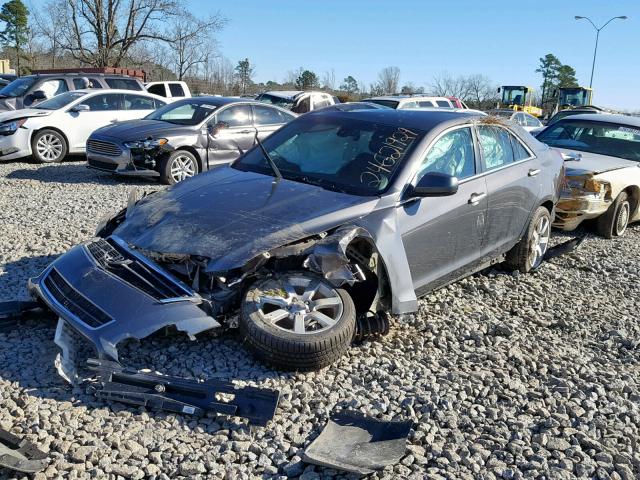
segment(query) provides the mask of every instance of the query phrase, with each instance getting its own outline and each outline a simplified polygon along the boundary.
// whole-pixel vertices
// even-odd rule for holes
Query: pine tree
[[[5,28],[0,34],[0,43],[6,48],[14,48],[16,56],[16,71],[19,76],[21,74],[20,65],[20,60],[22,56],[22,51],[28,40],[28,31],[29,33],[28,20],[29,12],[24,3],[20,0],[10,0],[3,4],[0,10],[0,21],[5,23]]]

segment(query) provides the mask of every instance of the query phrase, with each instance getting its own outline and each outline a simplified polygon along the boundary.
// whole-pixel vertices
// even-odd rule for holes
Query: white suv
[[[301,114],[324,107],[340,103],[337,98],[327,93],[315,91],[269,91],[256,96],[256,100],[266,103],[273,104],[290,110],[296,113]]]
[[[434,107],[449,108],[455,108],[456,106],[446,97],[433,96],[401,95],[391,95],[389,96],[384,96],[374,97],[362,100],[364,102],[374,103],[395,109],[413,109]]]

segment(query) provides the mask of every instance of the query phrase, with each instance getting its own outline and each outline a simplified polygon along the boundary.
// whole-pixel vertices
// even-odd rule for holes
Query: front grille
[[[52,296],[60,305],[71,313],[88,326],[95,329],[105,325],[113,321],[111,317],[89,301],[72,287],[59,273],[56,269],[52,269],[44,280],[44,285]]]
[[[170,278],[149,267],[129,253],[116,243],[102,239],[98,239],[86,245],[89,251],[96,261],[102,268],[128,284],[142,291],[157,300],[166,300],[180,298],[190,294]]]
[[[118,165],[112,163],[104,162],[90,158],[88,160],[88,165],[90,166],[101,170],[114,171],[117,169]]]
[[[110,156],[119,156],[122,152],[121,148],[117,144],[110,142],[103,141],[92,139],[87,140],[87,150],[90,152]]]

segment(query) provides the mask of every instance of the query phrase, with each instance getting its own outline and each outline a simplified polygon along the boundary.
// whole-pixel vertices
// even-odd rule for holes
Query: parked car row
[[[117,343],[124,338],[141,338],[172,324],[192,336],[209,328],[232,327],[226,319],[235,318],[249,348],[261,359],[280,368],[308,369],[326,366],[343,354],[352,340],[358,318],[416,311],[418,296],[499,261],[524,273],[540,268],[548,248],[552,225],[569,231],[591,219],[605,237],[621,236],[630,221],[640,220],[640,122],[630,117],[610,115],[577,115],[563,118],[532,136],[528,115],[510,110],[485,113],[459,107],[444,97],[399,96],[342,104],[323,92],[270,92],[254,99],[207,96],[180,99],[132,90],[76,89],[51,98],[32,108],[0,114],[0,154],[9,159],[31,154],[42,162],[60,161],[66,153],[86,150],[88,167],[120,175],[156,177],[173,186],[139,201],[100,225],[95,239],[64,254],[31,283],[32,292],[61,318],[61,327],[76,330],[93,343],[101,357],[117,360]],[[171,87],[163,84],[165,95],[172,95]]]

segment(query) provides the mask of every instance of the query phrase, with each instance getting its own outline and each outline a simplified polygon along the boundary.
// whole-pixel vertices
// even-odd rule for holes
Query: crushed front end
[[[100,359],[118,360],[117,344],[128,338],[141,339],[165,327],[173,325],[193,339],[197,333],[221,326],[218,322],[207,313],[207,304],[199,294],[152,261],[129,247],[125,242],[113,235],[107,239],[97,238],[79,245],[57,259],[37,277],[30,280],[29,287],[32,294],[38,297],[60,318],[55,339],[61,350],[56,362],[60,374],[71,383],[77,379],[75,356],[78,340],[86,340],[94,349]]]
[[[582,221],[597,217],[605,213],[613,201],[611,184],[595,177],[592,173],[577,175],[569,175],[565,178],[565,182],[560,199],[556,206],[556,215],[552,226],[568,231],[576,229]]]

